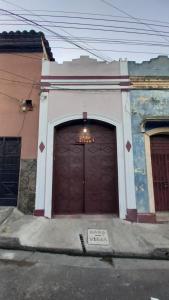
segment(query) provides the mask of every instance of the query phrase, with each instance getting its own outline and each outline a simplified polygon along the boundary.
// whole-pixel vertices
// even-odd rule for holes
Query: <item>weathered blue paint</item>
[[[143,212],[148,212],[149,210],[148,187],[147,182],[146,165],[145,150],[144,139],[144,135],[141,131],[141,124],[143,120],[147,117],[155,117],[164,116],[169,117],[169,91],[151,90],[132,90],[131,93],[131,117],[132,127],[133,147],[134,163],[135,179],[136,193],[137,205],[138,211]]]
[[[140,90],[133,90],[130,92],[131,102],[131,118],[132,128],[133,148],[134,164],[135,180],[136,194],[137,208],[139,212],[149,212],[148,185],[147,181],[146,164],[145,150],[144,137],[144,133],[141,132],[141,124],[145,118],[150,117],[169,117],[169,90],[149,90],[144,89]],[[144,62],[140,64],[133,62],[129,62],[129,72],[130,76],[169,76],[169,58],[160,56],[159,58],[153,59],[148,62]]]
[[[134,76],[169,76],[169,58],[166,56],[159,56],[156,58],[154,58],[149,61],[145,61],[141,63],[137,63],[133,61],[128,62],[129,74],[129,75]]]

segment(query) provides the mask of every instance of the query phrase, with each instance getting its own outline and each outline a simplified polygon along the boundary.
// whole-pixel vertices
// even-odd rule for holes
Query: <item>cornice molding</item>
[[[169,89],[169,76],[130,76],[131,84],[132,85],[132,89]]]

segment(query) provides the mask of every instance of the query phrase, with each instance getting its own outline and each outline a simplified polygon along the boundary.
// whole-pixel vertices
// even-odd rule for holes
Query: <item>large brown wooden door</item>
[[[93,213],[114,213],[118,214],[117,162],[116,147],[116,132],[115,127],[106,125],[102,123],[98,123],[90,120],[86,125],[94,139],[94,143],[78,144],[78,137],[84,126],[82,121],[80,122],[70,123],[57,127],[55,131],[54,157],[53,180],[53,214],[60,214]]]
[[[151,137],[151,151],[152,165],[153,179],[154,189],[155,207],[156,211],[165,211],[169,210],[169,135],[156,135]]]

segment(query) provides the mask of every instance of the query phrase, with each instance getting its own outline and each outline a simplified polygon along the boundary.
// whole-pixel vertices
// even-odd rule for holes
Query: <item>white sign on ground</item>
[[[88,244],[91,245],[109,245],[109,240],[107,230],[101,229],[88,229]]]

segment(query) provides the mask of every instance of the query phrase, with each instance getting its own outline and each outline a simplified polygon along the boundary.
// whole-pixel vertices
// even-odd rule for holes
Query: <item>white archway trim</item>
[[[62,118],[55,119],[48,124],[47,143],[46,176],[46,183],[44,199],[45,199],[45,210],[44,215],[50,219],[52,215],[52,193],[53,171],[53,156],[54,134],[54,130],[55,126],[65,122],[73,120],[82,119],[82,115],[71,115],[69,116],[65,116]],[[121,124],[115,120],[107,118],[103,116],[94,114],[88,114],[88,119],[100,120],[113,125],[116,126],[117,142],[117,152],[118,174],[118,180],[119,202],[119,210],[120,218],[124,219],[126,215],[126,204],[125,197],[126,193],[125,186],[125,171],[124,154],[123,131]]]
[[[153,178],[152,169],[151,152],[150,141],[150,137],[157,134],[169,134],[169,127],[165,127],[163,128],[156,128],[145,132],[144,134],[145,148],[146,159],[147,177],[148,187],[149,205],[150,213],[155,213],[155,204],[154,193]]]

